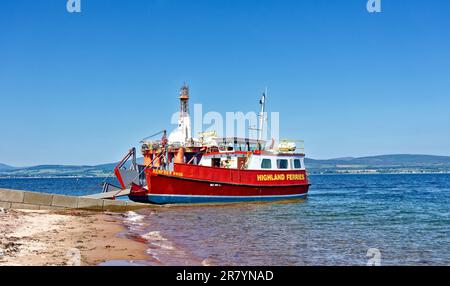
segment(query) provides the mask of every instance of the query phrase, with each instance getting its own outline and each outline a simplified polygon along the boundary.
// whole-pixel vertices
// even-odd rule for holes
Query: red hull
[[[306,194],[310,185],[294,186],[247,186],[243,185],[221,184],[213,182],[202,181],[198,181],[167,176],[160,175],[154,176],[151,178],[152,183],[149,194],[182,195],[214,196],[273,196]]]
[[[284,172],[276,171],[269,171],[233,170],[181,164],[176,164],[173,172],[162,171],[158,170],[147,170],[146,173],[148,186],[148,190],[135,186],[132,190],[130,197],[133,200],[142,202],[163,203],[184,203],[207,202],[250,201],[284,200],[289,199],[297,199],[305,197],[309,189],[309,185],[305,171],[288,171]]]

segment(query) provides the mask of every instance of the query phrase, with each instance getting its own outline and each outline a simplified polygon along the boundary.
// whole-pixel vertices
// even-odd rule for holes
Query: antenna
[[[264,115],[265,109],[265,104],[268,91],[268,88],[266,87],[261,99],[260,102],[261,107],[259,127],[259,133],[258,140],[261,141],[263,140],[264,129],[265,113]]]

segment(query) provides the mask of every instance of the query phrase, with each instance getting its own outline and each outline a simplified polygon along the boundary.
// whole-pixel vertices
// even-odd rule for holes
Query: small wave
[[[135,222],[133,223],[140,222],[144,219],[144,216],[132,211],[130,211],[125,214],[125,220],[129,222]]]
[[[159,247],[162,249],[169,250],[173,250],[175,249],[172,243],[162,236],[159,231],[152,231],[145,234],[141,235],[141,237],[147,240],[151,245]]]
[[[132,231],[138,231],[144,227],[145,226],[143,222],[143,221],[145,217],[144,216],[132,211],[128,211],[124,216],[124,222],[127,227]]]

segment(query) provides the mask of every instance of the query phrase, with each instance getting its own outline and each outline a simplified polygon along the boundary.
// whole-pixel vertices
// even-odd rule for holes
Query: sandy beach
[[[46,211],[25,211],[0,209],[0,266],[28,265],[33,266],[49,265],[60,266],[75,266],[79,265],[86,266],[97,265],[102,262],[113,260],[123,260],[134,261],[147,259],[146,244],[123,237],[119,234],[125,230],[117,214],[100,213],[70,210]]]

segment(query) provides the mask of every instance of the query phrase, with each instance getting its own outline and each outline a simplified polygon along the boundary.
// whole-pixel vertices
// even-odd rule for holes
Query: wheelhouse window
[[[234,151],[234,146],[236,145],[232,144],[219,144],[219,150],[222,152],[230,152]]]
[[[300,159],[294,159],[294,168],[297,169],[301,169],[301,163]]]
[[[220,168],[221,166],[221,159],[219,158],[213,158],[212,157],[211,162],[212,167],[216,168]]]
[[[258,150],[257,145],[255,144],[248,144],[247,147],[248,147],[248,151],[253,151]]]
[[[261,169],[271,169],[272,167],[271,160],[269,159],[263,159],[261,163]]]
[[[280,169],[288,169],[288,160],[286,159],[278,159],[277,162],[277,168]]]

